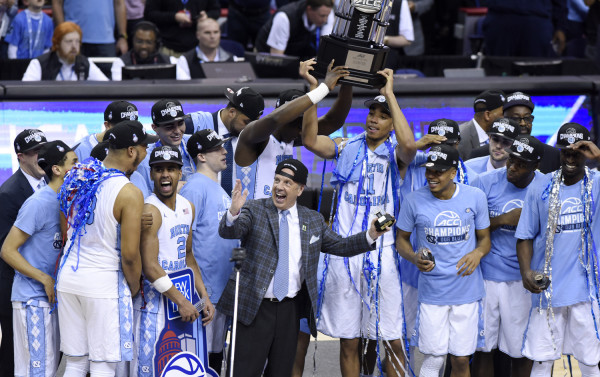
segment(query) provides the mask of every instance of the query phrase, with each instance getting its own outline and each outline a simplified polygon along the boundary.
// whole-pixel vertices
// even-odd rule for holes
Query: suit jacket
[[[230,227],[226,225],[227,216],[222,217],[219,228],[220,236],[227,239],[241,239],[241,245],[246,248],[247,256],[241,267],[239,287],[238,320],[249,326],[254,319],[276,269],[278,258],[279,214],[271,198],[246,201],[239,216]],[[333,231],[325,222],[321,214],[303,206],[297,205],[300,228],[302,257],[301,261],[304,273],[300,298],[300,318],[308,317],[312,335],[316,335],[313,306],[317,303],[318,290],[317,283],[317,274],[319,251],[345,257],[353,256],[374,249],[375,243],[369,245],[363,232],[344,238]],[[218,310],[227,315],[233,315],[235,288],[235,272],[233,272],[218,303]]]
[[[552,172],[560,168],[560,150],[547,144],[543,144],[544,146],[544,154],[539,164],[539,171],[545,174]],[[485,145],[473,150],[469,158],[474,158],[489,155],[489,146]]]
[[[461,136],[461,140],[458,147],[459,154],[462,159],[466,160],[470,158],[471,151],[476,148],[479,148],[480,144],[479,138],[475,124],[473,118],[469,121],[461,124],[460,123],[459,128]]]
[[[2,214],[0,217],[0,245],[2,245],[8,233],[16,220],[19,210],[26,199],[34,193],[32,188],[21,169],[19,169],[0,186],[0,202],[2,206]],[[14,276],[14,269],[0,259],[0,314],[8,315],[7,311],[13,312],[10,299],[11,295],[12,283]]]

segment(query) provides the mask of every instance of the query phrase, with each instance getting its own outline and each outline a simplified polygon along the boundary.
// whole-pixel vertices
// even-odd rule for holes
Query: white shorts
[[[59,325],[61,337],[61,351],[67,355],[78,357],[88,355],[90,361],[103,362],[118,362],[131,360],[131,353],[133,345],[131,300],[128,296],[121,299],[113,298],[92,298],[58,291],[58,299]],[[122,303],[128,299],[128,303]]]
[[[553,308],[554,319],[547,317],[547,310],[541,310],[536,307],[531,309],[522,352],[523,356],[535,361],[547,361],[560,359],[561,354],[572,355],[581,363],[588,365],[597,365],[600,361],[600,342],[597,337],[591,310],[593,307],[596,321],[600,320],[597,303],[583,302],[569,306]]]
[[[514,358],[522,358],[521,350],[523,343],[523,336],[526,328],[531,306],[531,293],[524,288],[521,280],[505,282],[499,282],[488,280],[484,280],[486,294],[483,303],[485,346],[477,349],[480,351],[489,352],[496,348]]]
[[[420,304],[417,323],[417,338],[419,350],[424,354],[438,356],[449,354],[456,356],[467,356],[473,354],[476,349],[478,341],[480,306],[480,302],[458,305],[441,305]]]
[[[406,323],[407,331],[407,336],[410,338],[416,336],[417,329],[415,327],[419,303],[418,302],[418,289],[408,284],[403,284],[402,287],[403,291],[403,295],[404,311]],[[413,345],[417,344],[410,344]]]
[[[228,324],[228,316],[225,315],[218,311],[216,311],[212,321],[205,327],[205,331],[207,344],[207,349],[209,353],[219,353],[223,351],[224,345],[226,340]]]
[[[19,377],[23,376],[42,376],[51,377],[55,376],[60,361],[59,344],[58,317],[56,311],[50,314],[51,307],[47,302],[32,300],[28,303],[20,302],[13,302],[14,359],[15,365],[14,375]]]
[[[403,335],[403,324],[401,288],[393,247],[384,247],[381,254],[382,266],[378,285],[376,273],[378,266],[379,251],[377,250],[349,258],[348,264],[354,284],[351,280],[344,262],[344,258],[330,255],[321,314],[317,324],[318,330],[326,335],[337,338],[352,339],[361,337],[371,339],[377,339],[377,319],[379,319],[379,338],[386,340],[392,340],[401,339]],[[369,286],[363,274],[363,260],[368,255],[373,266],[374,276]],[[375,304],[377,295],[374,289],[378,286],[378,306]],[[363,301],[357,291],[362,292]]]

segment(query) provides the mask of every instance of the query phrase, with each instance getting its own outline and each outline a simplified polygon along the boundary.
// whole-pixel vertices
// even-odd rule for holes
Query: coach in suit
[[[308,174],[307,168],[298,160],[290,159],[280,162],[276,167],[272,193],[272,197],[245,202],[247,192],[241,193],[241,184],[238,179],[232,195],[232,205],[220,221],[219,234],[224,238],[240,238],[242,246],[247,249],[247,258],[243,263],[240,275],[237,338],[234,366],[234,376],[260,377],[267,360],[264,377],[290,376],[294,359],[300,318],[308,317],[311,331],[315,336],[316,329],[313,309],[317,302],[317,271],[319,252],[348,257],[373,249],[375,240],[384,232],[377,232],[372,222],[370,231],[343,238],[331,230],[319,213],[296,204],[297,197],[301,194],[305,186]],[[235,277],[233,273],[219,302],[218,310],[228,315],[233,315]]]
[[[8,233],[16,219],[20,208],[27,198],[37,190],[46,185],[44,178],[45,172],[37,165],[37,156],[39,148],[47,141],[42,131],[35,129],[26,129],[17,135],[14,141],[14,149],[19,162],[19,169],[0,186],[0,203],[2,203],[2,214],[0,218],[0,245],[2,245]],[[2,330],[2,341],[0,345],[0,376],[14,376],[14,356],[11,292],[14,275],[14,270],[2,260],[0,260],[0,326]]]
[[[479,94],[474,101],[474,116],[470,121],[460,124],[459,128],[461,136],[461,140],[458,148],[460,157],[464,160],[469,159],[472,150],[488,144],[489,139],[487,133],[490,131],[492,123],[498,118],[502,117],[503,105],[505,100],[505,96],[503,92],[498,90],[488,90]]]

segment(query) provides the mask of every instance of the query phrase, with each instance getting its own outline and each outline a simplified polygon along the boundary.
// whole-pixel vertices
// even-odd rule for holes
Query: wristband
[[[307,93],[307,95],[313,104],[316,104],[326,97],[330,90],[329,89],[325,83],[321,83],[317,88]]]
[[[158,292],[163,293],[170,289],[173,285],[173,284],[171,280],[168,275],[166,275],[162,277],[157,279],[153,282],[152,281],[152,285]]]
[[[124,34],[122,33],[118,35],[118,39],[123,38],[127,40],[127,34]]]

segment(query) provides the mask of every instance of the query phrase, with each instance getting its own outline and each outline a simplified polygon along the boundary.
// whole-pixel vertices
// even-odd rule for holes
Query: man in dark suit
[[[514,92],[507,97],[503,109],[503,116],[519,123],[521,134],[531,135],[532,130],[532,125],[534,118],[533,114],[534,106],[530,96],[521,92]],[[560,166],[560,150],[547,144],[544,144],[544,157],[539,164],[539,170],[545,174],[557,170]],[[487,145],[473,150],[469,158],[473,158],[482,156],[489,155],[489,148]]]
[[[473,119],[459,125],[461,140],[458,148],[460,157],[464,160],[468,160],[472,150],[488,144],[489,139],[487,134],[490,130],[492,123],[498,118],[502,117],[503,106],[505,99],[505,93],[499,90],[486,90],[478,95],[474,101],[474,114]]]
[[[290,376],[294,359],[300,318],[307,317],[312,334],[317,335],[313,307],[318,302],[317,271],[319,251],[342,256],[352,256],[374,249],[374,241],[388,229],[378,233],[373,222],[368,232],[364,232],[345,238],[332,231],[318,212],[296,205],[297,197],[303,192],[308,174],[307,168],[298,160],[288,159],[277,164],[272,191],[272,197],[246,202],[247,190],[241,192],[241,182],[237,180],[232,197],[232,204],[220,223],[219,234],[224,238],[240,238],[242,246],[247,249],[247,258],[244,262],[240,274],[236,353],[233,367],[235,376],[259,377],[264,370],[264,376]],[[218,310],[228,315],[233,315],[235,284],[235,275],[232,274],[219,303]]]
[[[44,172],[37,163],[37,155],[40,147],[47,141],[42,131],[35,129],[26,129],[17,135],[14,141],[14,149],[19,162],[19,169],[0,186],[0,203],[2,203],[2,216],[0,216],[0,245],[4,243],[6,237],[17,217],[20,208],[27,198],[37,190],[46,185],[44,178]],[[14,376],[14,356],[12,315],[11,292],[14,275],[14,270],[2,260],[0,260],[0,327],[2,331],[2,341],[0,345],[0,376]]]

